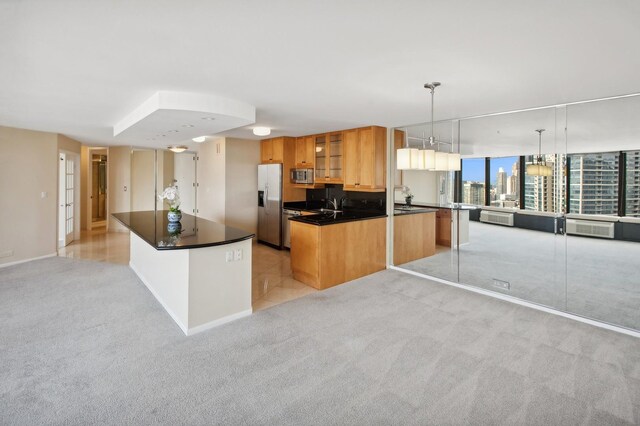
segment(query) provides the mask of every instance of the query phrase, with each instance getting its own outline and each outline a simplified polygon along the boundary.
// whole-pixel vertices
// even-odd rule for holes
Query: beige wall
[[[257,201],[257,167],[260,162],[260,141],[230,138],[226,138],[225,179],[225,209],[226,225],[238,228],[249,232],[256,233],[258,212]]]
[[[220,223],[225,223],[225,138],[218,138],[199,145],[197,171],[198,192],[197,205],[200,217]]]
[[[167,150],[157,150],[157,174],[158,172],[157,181],[157,189],[156,194],[161,194],[165,188],[171,185],[174,179],[174,152]],[[160,200],[156,198],[157,210],[168,209],[168,205],[164,200]]]
[[[109,156],[107,164],[108,170],[108,186],[107,190],[108,194],[109,230],[118,231],[126,231],[127,229],[111,217],[111,213],[126,212],[131,210],[130,186],[131,162],[131,147],[127,146],[109,147]]]
[[[58,147],[58,137],[55,133],[40,132],[0,126],[0,264],[9,263],[47,255],[56,254],[57,225]]]
[[[155,206],[156,176],[156,154],[155,150],[140,150],[136,149],[131,152],[131,182],[130,186],[131,204],[131,211],[141,211],[154,210]]]
[[[60,134],[56,136],[58,136],[58,149],[63,150],[69,152],[80,154],[81,152],[81,146],[82,146],[80,142]]]

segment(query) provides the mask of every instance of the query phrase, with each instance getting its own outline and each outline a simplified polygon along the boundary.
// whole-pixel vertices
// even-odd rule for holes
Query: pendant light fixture
[[[404,135],[404,148],[398,149],[396,153],[397,169],[400,170],[414,170],[420,168],[419,155],[419,150],[415,148],[410,148],[408,141],[408,132],[405,128]]]
[[[539,145],[538,156],[533,158],[535,159],[532,164],[527,165],[526,169],[526,173],[531,176],[551,176],[553,173],[551,166],[547,165],[541,154],[541,136],[545,129],[538,129],[534,130],[539,133]]]
[[[442,166],[446,167],[443,162],[443,158],[440,153],[433,150],[426,150],[422,153],[425,159],[425,170],[439,170]],[[425,83],[423,88],[429,89],[431,96],[431,113],[430,128],[431,134],[429,138],[429,144],[432,148],[436,143],[434,136],[434,98],[435,88],[442,84],[439,82]]]

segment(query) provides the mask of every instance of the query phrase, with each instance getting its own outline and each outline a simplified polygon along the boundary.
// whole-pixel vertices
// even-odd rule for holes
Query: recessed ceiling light
[[[212,121],[216,119],[213,117],[203,117],[200,119],[205,120]]]
[[[192,138],[193,141],[199,143],[205,142],[206,138],[205,136],[200,136],[198,137]]]
[[[170,130],[165,133],[177,133],[180,131],[176,130]]]
[[[180,153],[183,152],[189,148],[186,146],[169,146],[168,149],[176,153]]]
[[[253,130],[253,134],[257,136],[266,136],[270,135],[271,131],[271,129],[267,127],[255,127]]]
[[[185,124],[183,125],[181,126],[183,127],[188,128],[192,128],[195,126],[191,124]]]

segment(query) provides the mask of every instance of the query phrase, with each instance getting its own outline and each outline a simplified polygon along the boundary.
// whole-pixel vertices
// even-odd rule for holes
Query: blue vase
[[[182,226],[180,222],[169,222],[167,226],[167,230],[170,235],[177,235],[181,232]]]
[[[178,222],[181,220],[182,216],[181,212],[179,211],[175,212],[171,211],[169,211],[167,217],[169,222]]]

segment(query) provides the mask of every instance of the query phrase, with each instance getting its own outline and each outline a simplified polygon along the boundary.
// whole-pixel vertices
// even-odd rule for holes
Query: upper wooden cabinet
[[[284,163],[284,137],[279,138],[267,139],[261,141],[261,164],[278,163]]]
[[[343,132],[332,132],[325,134],[317,135],[313,136],[313,148],[315,155],[315,182],[320,183],[343,183]]]
[[[344,136],[344,181],[343,190],[350,191],[380,192],[386,190],[386,129],[378,126],[369,127],[347,130],[343,132]]]
[[[314,168],[315,160],[315,151],[314,136],[304,136],[296,138],[295,159],[296,167],[303,168]]]

